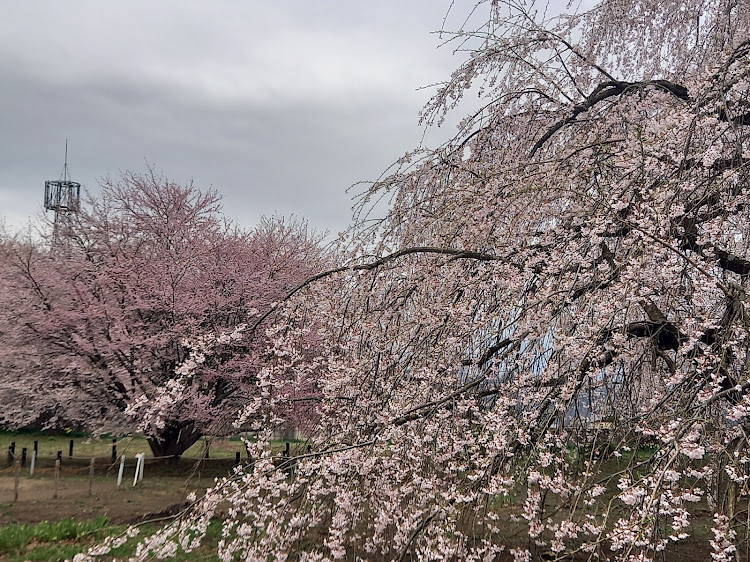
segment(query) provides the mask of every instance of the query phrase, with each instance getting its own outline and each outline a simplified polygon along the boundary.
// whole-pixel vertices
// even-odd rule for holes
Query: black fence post
[[[115,438],[116,439],[112,439],[112,453],[111,455],[112,463],[113,465],[116,461],[117,457],[117,439]]]
[[[22,448],[21,462],[21,466],[24,467],[26,466],[27,450],[27,448],[23,447],[25,448]]]
[[[33,443],[33,451],[38,454],[38,442],[36,439]]]
[[[287,475],[292,476],[294,473],[294,466],[291,461],[285,461],[286,467],[285,472],[286,470]],[[290,459],[291,455],[290,446],[290,442],[285,442],[284,458]]]
[[[13,440],[10,445],[8,449],[8,461],[11,465],[13,463],[15,456],[15,443]]]
[[[57,461],[60,461],[61,463],[62,455],[62,451],[58,451],[57,454]]]
[[[69,443],[69,455],[67,456],[72,457],[73,455],[74,441],[72,438]]]
[[[235,464],[238,465],[240,464],[240,459],[241,455],[239,451],[238,450],[235,454]]]

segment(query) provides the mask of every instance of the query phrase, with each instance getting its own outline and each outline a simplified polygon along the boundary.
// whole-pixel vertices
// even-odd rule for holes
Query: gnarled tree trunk
[[[147,437],[148,443],[155,458],[164,457],[179,457],[202,437],[203,433],[193,421],[188,421],[178,422],[173,420],[167,423],[163,429],[158,433],[152,436]]]

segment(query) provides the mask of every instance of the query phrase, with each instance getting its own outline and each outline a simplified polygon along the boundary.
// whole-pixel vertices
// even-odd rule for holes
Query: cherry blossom
[[[254,394],[256,380],[268,356],[266,330],[277,301],[294,285],[325,265],[330,258],[320,245],[321,238],[298,219],[269,218],[247,232],[228,222],[220,213],[220,196],[214,191],[176,184],[150,170],[147,174],[124,173],[120,178],[103,180],[101,196],[91,197],[79,214],[67,218],[51,240],[18,237],[4,239],[2,299],[4,344],[0,361],[4,413],[15,426],[45,414],[49,425],[75,424],[96,431],[145,431],[155,456],[180,455],[207,432],[216,435],[234,432],[235,412]]]
[[[223,560],[497,560],[509,553],[516,561],[571,558],[640,561],[663,559],[694,533],[692,521],[711,513],[711,537],[695,537],[715,560],[731,560],[747,543],[748,487],[747,394],[750,389],[750,344],[747,281],[750,274],[750,215],[747,158],[750,142],[750,11],[745,3],[728,0],[603,0],[587,11],[577,6],[552,15],[545,4],[510,0],[479,1],[461,28],[442,37],[468,57],[426,105],[422,118],[436,124],[468,93],[478,92],[486,105],[462,121],[454,139],[437,149],[410,152],[364,194],[351,231],[341,239],[342,265],[311,277],[288,292],[268,337],[275,361],[262,369],[249,413],[273,429],[301,398],[314,403],[318,423],[306,433],[311,448],[293,458],[276,458],[262,437],[253,445],[254,465],[218,482],[193,509],[144,544],[139,560],[197,533],[219,505],[229,505],[219,552]],[[318,374],[315,393],[294,394],[311,373]],[[384,198],[391,203],[380,220],[369,205]],[[308,344],[313,324],[317,345]]]

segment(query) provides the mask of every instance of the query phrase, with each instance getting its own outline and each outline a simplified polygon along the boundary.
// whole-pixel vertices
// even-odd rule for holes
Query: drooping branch
[[[714,252],[718,260],[718,265],[723,269],[744,276],[750,275],[750,260],[736,256],[721,248],[714,246]]]
[[[529,154],[529,158],[533,156],[554,134],[565,126],[575,121],[579,115],[587,111],[599,103],[609,98],[621,95],[628,90],[634,88],[642,88],[650,86],[654,86],[665,90],[682,100],[689,101],[690,99],[687,88],[681,85],[665,80],[649,80],[637,82],[609,81],[603,83],[596,87],[592,93],[582,102],[573,106],[571,115],[553,125],[534,145]]]
[[[370,262],[332,268],[309,277],[286,293],[280,302],[286,301],[305,288],[318,281],[337,274],[349,271],[371,271],[405,256],[417,254],[432,254],[450,256],[450,260],[469,259],[480,261],[499,261],[506,258],[492,254],[451,248],[431,247],[412,247],[399,250]],[[251,334],[270,316],[274,313],[276,307],[272,307],[259,317],[248,330]]]
[[[681,344],[687,340],[671,322],[666,322],[660,323],[648,321],[630,322],[625,328],[625,332],[628,336],[642,338],[648,338],[652,339],[659,350],[677,350]]]
[[[484,351],[479,359],[475,362],[469,359],[463,361],[461,365],[466,366],[476,365],[483,368],[495,355],[497,352],[506,348],[516,341],[506,337],[505,339],[499,340]],[[522,337],[517,339],[524,339]]]
[[[458,397],[464,393],[478,386],[486,380],[486,376],[481,376],[439,400],[432,401],[412,408],[400,416],[390,422],[397,427],[406,423],[423,417],[423,411],[428,409],[432,411],[444,404]]]

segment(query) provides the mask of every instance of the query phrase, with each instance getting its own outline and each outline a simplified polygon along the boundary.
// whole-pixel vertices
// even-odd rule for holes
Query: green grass
[[[54,523],[44,522],[33,524],[10,525],[0,528],[0,555],[8,555],[10,561],[33,560],[44,560],[55,561],[70,558],[87,547],[98,539],[102,539],[110,533],[112,529],[104,516],[90,521],[76,521],[70,518],[64,519]]]
[[[178,551],[174,557],[168,559],[173,561],[182,562],[194,561],[205,562],[219,562],[220,560],[217,554],[217,546],[222,534],[222,529],[221,522],[217,520],[213,520],[209,525],[200,547],[192,552],[188,553]],[[121,546],[111,551],[111,555],[117,558],[126,558],[134,553],[139,540],[148,536],[152,533],[157,531],[158,527],[148,525],[140,527],[140,532],[138,536]]]
[[[53,523],[43,522],[36,524],[11,525],[0,528],[0,558],[9,562],[36,561],[61,561],[72,558],[77,554],[97,544],[106,537],[124,532],[125,527],[110,525],[104,516],[88,521],[79,521],[69,518]],[[217,544],[221,536],[221,522],[213,521],[209,526],[201,548],[191,553],[179,553],[171,560],[182,561],[194,560],[208,562],[219,561],[216,551]],[[134,553],[139,539],[157,530],[155,526],[146,525],[141,527],[141,531],[138,536],[112,551],[111,555],[120,558],[126,558]]]

